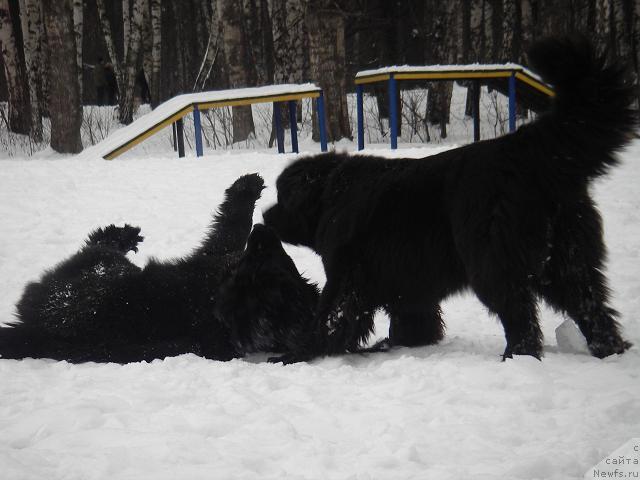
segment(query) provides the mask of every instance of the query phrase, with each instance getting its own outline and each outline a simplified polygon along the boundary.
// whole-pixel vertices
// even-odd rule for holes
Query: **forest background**
[[[637,75],[639,67],[640,0],[180,0],[0,0],[0,103],[0,129],[27,136],[36,144],[48,140],[55,151],[67,153],[81,152],[80,128],[84,105],[115,104],[119,123],[131,124],[138,104],[149,102],[152,107],[180,93],[275,84],[313,82],[323,88],[327,107],[327,131],[330,142],[353,137],[346,97],[354,91],[353,77],[357,71],[391,65],[415,65],[513,62],[526,64],[526,50],[533,41],[544,36],[578,32],[586,35],[610,58],[622,59]],[[435,125],[445,137],[451,101],[452,82],[431,83],[426,107],[421,114],[425,124]],[[231,143],[247,140],[255,131],[251,107],[234,107]],[[378,103],[378,115],[382,118],[389,116],[385,88],[372,89]],[[43,119],[48,119],[50,129],[43,141]]]

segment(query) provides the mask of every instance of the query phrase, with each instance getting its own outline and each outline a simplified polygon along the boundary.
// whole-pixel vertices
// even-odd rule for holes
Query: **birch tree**
[[[299,0],[271,0],[271,25],[273,68],[273,80],[274,84],[302,83],[304,78],[305,40],[307,36],[304,19],[304,4]],[[283,126],[289,126],[288,116],[280,112]],[[276,134],[274,125],[270,136],[269,147],[273,144]]]
[[[50,52],[50,75],[51,79],[49,107],[51,122],[51,147],[56,151],[62,153],[79,153],[82,149],[80,130],[82,119],[82,108],[77,70],[72,0],[43,0],[46,28]]]
[[[457,35],[452,20],[454,16],[452,11],[456,5],[432,0],[425,12],[427,25],[429,25],[427,36],[427,52],[426,59],[428,64],[452,64],[456,58],[454,40]],[[427,119],[429,123],[440,125],[441,138],[447,138],[447,126],[449,122],[451,97],[453,86],[448,80],[447,81],[433,82],[429,89],[427,100]]]
[[[309,41],[310,69],[311,78],[315,79],[324,92],[327,139],[334,142],[343,138],[352,138],[349,121],[346,97],[345,44],[345,24],[343,15],[333,7],[333,2],[326,0],[308,3],[306,7],[305,18]],[[314,115],[313,139],[317,141],[319,137],[319,131],[316,127],[316,116]]]
[[[218,10],[220,14],[222,23],[222,32],[229,84],[231,88],[240,88],[249,86],[249,68],[247,60],[247,41],[243,26],[243,12],[242,3],[235,0],[218,0]],[[240,106],[232,108],[233,124],[233,142],[245,141],[255,130],[251,108],[250,106]]]
[[[8,118],[10,130],[16,133],[25,134],[29,133],[31,120],[29,109],[29,95],[25,80],[26,76],[21,63],[20,59],[8,0],[0,0],[0,51],[3,61],[8,90]]]
[[[222,45],[222,26],[218,11],[218,4],[217,0],[211,0],[211,11],[205,10],[209,14],[206,20],[208,27],[208,39],[204,54],[193,86],[193,91],[203,91],[210,77],[213,67],[218,59]]]
[[[41,74],[41,48],[40,50],[42,26],[40,6],[38,0],[20,0],[21,24],[22,28],[24,56],[27,75],[29,96],[31,113],[30,122],[30,134],[32,139],[36,142],[41,142],[43,134],[42,125],[42,100],[39,85]]]
[[[304,19],[304,10],[302,2],[298,0],[272,0],[272,26],[274,58],[274,83],[302,83],[304,74],[304,40],[306,35]]]
[[[80,97],[82,100],[83,94],[83,59],[82,50],[83,28],[83,0],[73,0],[73,29],[75,38],[76,54],[76,60],[78,80],[80,91]]]
[[[161,26],[162,4],[161,0],[150,0],[150,13],[152,37],[151,62],[151,67],[150,78],[151,105],[154,107],[158,105],[160,101],[160,83],[161,61],[161,45],[162,41],[161,32]]]
[[[142,23],[145,9],[148,5],[148,0],[122,0],[124,43],[124,54],[121,59],[117,54],[113,34],[106,8],[105,0],[96,0],[97,8],[105,42],[117,81],[119,93],[119,121],[124,124],[129,124],[133,121],[135,84],[142,36]]]

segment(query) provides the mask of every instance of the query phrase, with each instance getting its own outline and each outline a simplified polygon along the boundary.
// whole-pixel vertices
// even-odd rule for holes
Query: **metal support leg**
[[[324,105],[324,99],[323,92],[320,92],[320,96],[317,98],[317,104],[318,116],[320,139],[321,147],[321,151],[324,152],[328,151],[327,144],[326,125]]]
[[[273,104],[273,113],[275,122],[276,134],[277,145],[278,153],[285,153],[284,144],[284,133],[282,125],[280,103],[275,101]]]
[[[479,80],[474,80],[472,86],[472,100],[473,118],[473,122],[474,142],[478,142],[480,139],[480,103],[481,85]]]
[[[363,85],[356,85],[357,103],[357,132],[358,150],[364,150],[364,129],[363,106]]]
[[[178,148],[178,154],[180,158],[185,157],[184,140],[184,126],[183,119],[181,118],[176,121],[177,144]]]
[[[515,75],[513,72],[509,78],[509,131],[513,133],[516,129],[516,80]]]
[[[201,127],[201,123],[200,112],[197,105],[194,105],[193,115],[194,123],[195,142],[196,150],[196,155],[200,158],[203,154],[202,136]]]
[[[297,105],[295,99],[288,102],[289,115],[290,131],[291,138],[292,152],[299,153],[297,134],[297,120],[296,115]]]
[[[396,80],[393,74],[391,74],[389,80],[388,84],[389,96],[389,105],[390,129],[391,149],[397,149],[397,134],[398,130],[397,103],[397,87]]]
[[[173,150],[176,151],[177,151],[177,141],[176,124],[174,121],[172,124],[172,132]]]

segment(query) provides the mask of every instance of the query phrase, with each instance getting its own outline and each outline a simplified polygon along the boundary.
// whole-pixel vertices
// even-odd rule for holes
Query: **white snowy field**
[[[333,357],[289,366],[266,364],[264,355],[222,363],[187,355],[150,363],[74,365],[46,360],[0,360],[0,478],[5,479],[399,479],[577,479],[609,453],[640,433],[640,226],[640,145],[638,141],[623,156],[623,165],[592,188],[603,213],[610,258],[608,273],[626,337],[637,345],[624,355],[598,360],[583,352],[568,353],[556,344],[555,331],[564,318],[546,309],[541,310],[546,352],[542,363],[529,357],[500,362],[504,344],[502,328],[471,295],[452,298],[443,305],[448,328],[446,339],[436,347],[397,349],[387,353]],[[133,261],[142,265],[151,256],[166,258],[182,255],[197,245],[226,187],[241,174],[258,171],[269,185],[258,205],[254,220],[261,221],[261,211],[275,200],[274,178],[295,155],[237,152],[183,159],[143,156],[111,161],[46,155],[0,160],[0,323],[8,323],[25,283],[77,250],[89,229],[113,222],[141,225],[145,240]],[[287,248],[302,272],[321,284],[325,281],[317,256],[302,248]],[[421,156],[436,152],[436,148],[410,148],[392,153],[380,147],[379,154]],[[376,336],[385,336],[389,321],[379,314]]]

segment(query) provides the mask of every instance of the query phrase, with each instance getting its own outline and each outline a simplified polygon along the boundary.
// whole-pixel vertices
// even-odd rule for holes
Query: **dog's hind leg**
[[[554,308],[569,315],[576,323],[585,337],[592,355],[602,358],[615,353],[622,353],[632,345],[622,338],[616,318],[617,314],[608,304],[609,291],[606,278],[602,271],[605,253],[600,216],[588,198],[584,197],[581,201],[569,206],[564,206],[557,216],[551,238],[551,253],[539,285],[540,294]]]
[[[502,359],[510,358],[514,355],[530,355],[541,360],[543,352],[542,341],[543,337],[538,321],[536,296],[526,282],[510,282],[481,279],[473,283],[472,287],[479,298],[491,312],[498,316],[503,326],[507,344]]]
[[[362,277],[358,268],[347,262],[336,262],[339,268],[327,268],[327,281],[320,297],[314,321],[315,325],[311,332],[293,351],[282,356],[270,359],[271,362],[291,363],[308,360],[321,355],[332,355],[350,352],[359,352],[362,344],[366,342],[373,330],[375,307],[370,307],[361,294],[362,290],[361,285]]]
[[[442,318],[442,312],[438,303],[416,311],[404,308],[401,306],[387,306],[385,309],[389,315],[390,319],[389,340],[392,346],[407,346],[411,347],[416,346],[437,344],[444,336],[444,324]]]
[[[320,315],[319,320],[324,322],[322,329],[326,328],[326,349],[328,354],[337,354],[358,351],[362,344],[366,342],[373,330],[373,318],[375,311],[363,302],[358,289],[354,289],[351,279],[346,279],[340,292],[332,300],[328,306],[322,307],[322,298],[319,310]]]

